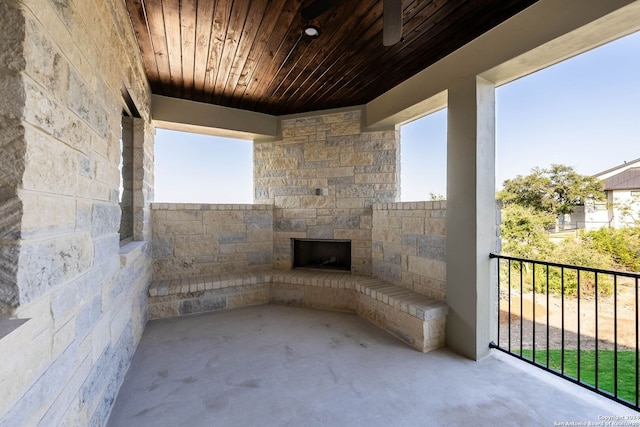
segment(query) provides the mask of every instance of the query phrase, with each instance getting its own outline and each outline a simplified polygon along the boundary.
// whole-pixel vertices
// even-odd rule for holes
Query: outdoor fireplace
[[[351,240],[329,240],[307,239],[292,239],[293,263],[293,268],[306,268],[347,271],[351,270]]]

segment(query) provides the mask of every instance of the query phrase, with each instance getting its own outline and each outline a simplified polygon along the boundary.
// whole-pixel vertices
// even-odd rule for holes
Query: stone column
[[[154,187],[154,168],[153,164],[154,156],[154,140],[155,130],[152,124],[140,118],[133,118],[133,125],[133,198],[133,240],[142,241],[151,241],[151,204],[154,198],[153,185]]]
[[[10,312],[10,308],[19,305],[19,291],[17,281],[17,267],[20,254],[20,245],[23,211],[23,204],[18,195],[23,179],[25,167],[26,149],[25,130],[21,120],[26,99],[23,77],[25,67],[24,54],[25,19],[17,4],[10,2],[0,2],[0,92],[2,96],[0,100],[0,169],[0,315]]]
[[[495,199],[495,85],[478,77],[468,77],[449,88],[448,99],[447,195],[447,302],[450,308],[447,324],[447,345],[453,350],[472,359],[480,359],[488,354],[493,321],[495,323],[492,297],[495,293],[489,253],[495,249],[496,242]]]

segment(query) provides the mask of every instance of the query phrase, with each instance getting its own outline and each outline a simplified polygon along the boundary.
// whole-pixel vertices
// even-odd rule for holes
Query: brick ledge
[[[173,296],[222,289],[274,283],[283,284],[300,285],[323,288],[354,290],[382,303],[386,304],[421,320],[427,320],[438,317],[445,316],[448,312],[448,307],[445,302],[428,297],[406,288],[368,276],[364,276],[347,273],[270,270],[268,271],[252,271],[232,273],[222,273],[213,275],[179,279],[154,281],[151,285],[148,292],[150,297],[156,297]]]

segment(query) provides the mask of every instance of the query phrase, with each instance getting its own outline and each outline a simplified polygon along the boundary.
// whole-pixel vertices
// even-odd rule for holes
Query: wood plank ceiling
[[[301,17],[300,10],[314,1],[308,0],[125,0],[136,36],[153,93],[275,115],[281,115],[364,104],[427,67],[532,4],[538,0],[403,0],[404,40],[388,48],[382,45],[382,0],[335,1],[336,5],[310,23],[322,29],[320,37],[313,40],[303,37],[300,32],[307,21]]]

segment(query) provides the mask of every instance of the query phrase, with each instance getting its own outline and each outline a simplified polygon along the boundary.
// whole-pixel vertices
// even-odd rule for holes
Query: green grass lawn
[[[618,397],[635,404],[636,384],[635,351],[618,351]],[[599,350],[598,355],[598,389],[614,394],[614,352],[609,350]],[[592,350],[582,350],[580,354],[580,381],[595,387],[595,358],[596,352]],[[575,350],[564,350],[564,374],[578,380],[577,368],[578,364],[577,358],[579,353]],[[549,368],[561,372],[562,362],[562,350],[549,350]],[[546,366],[547,351],[535,351],[536,362]],[[529,360],[533,360],[533,351],[524,349],[523,356]]]

